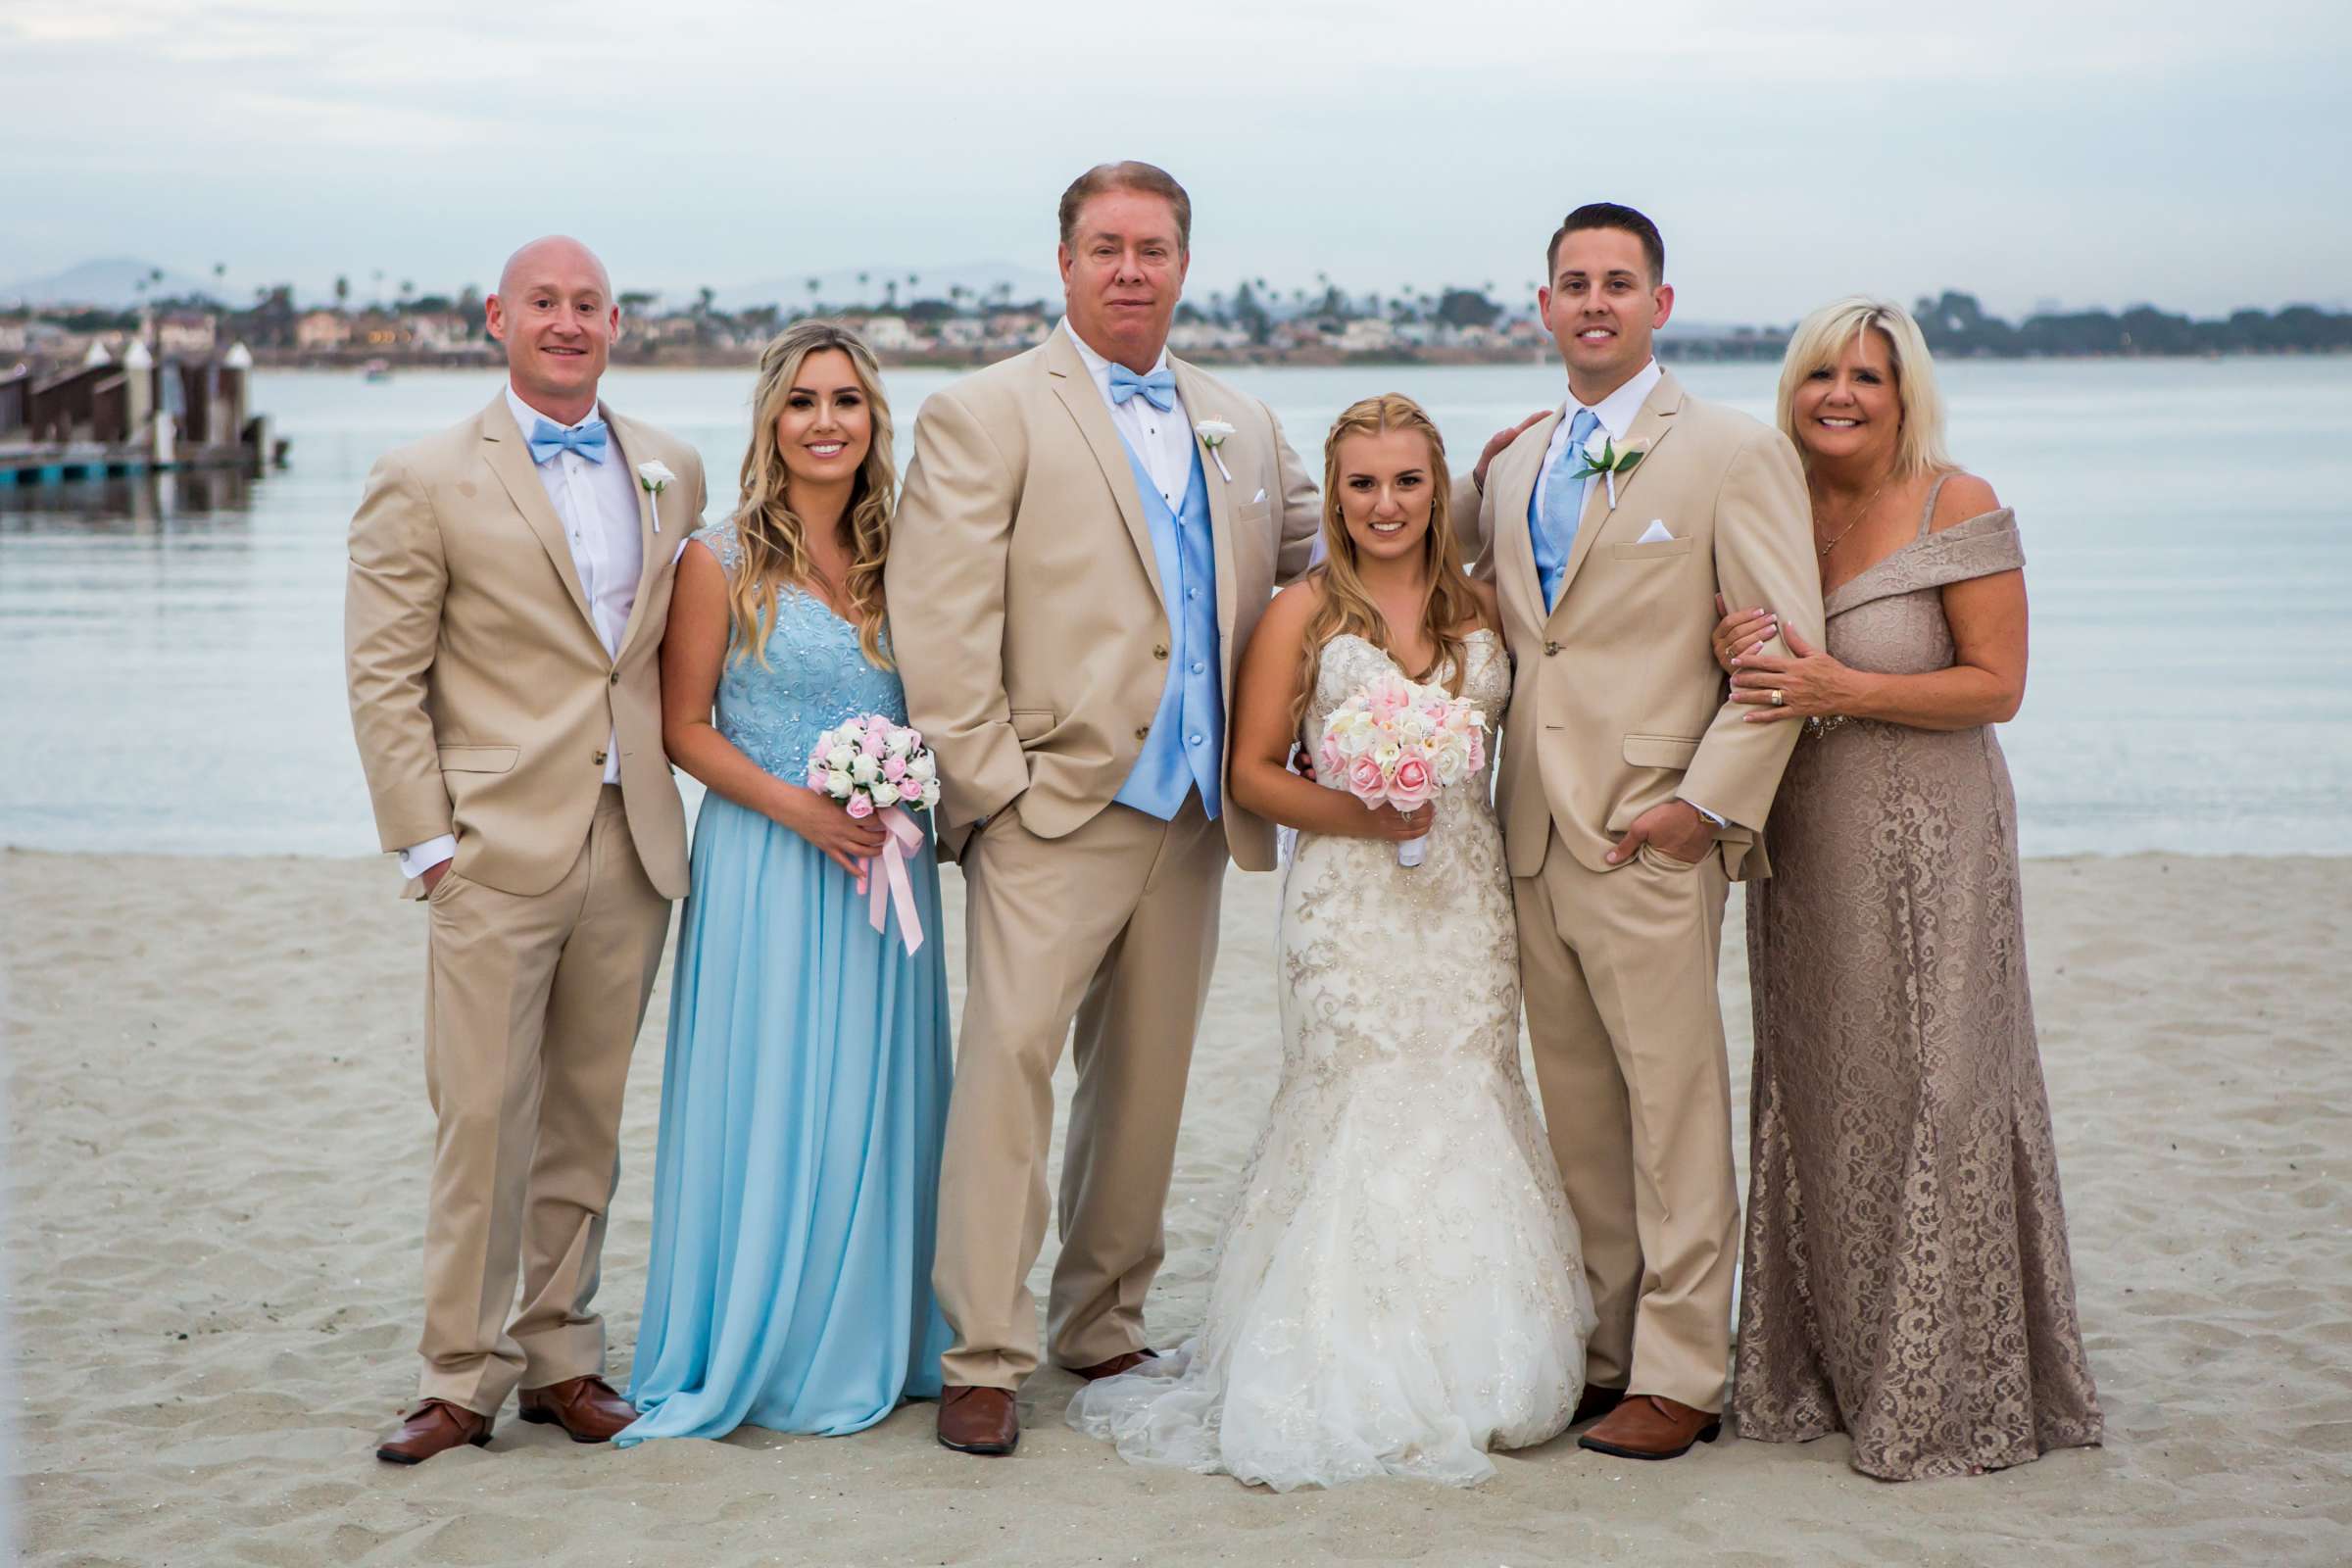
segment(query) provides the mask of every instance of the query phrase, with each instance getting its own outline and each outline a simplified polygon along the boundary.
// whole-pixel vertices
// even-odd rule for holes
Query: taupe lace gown
[[[2023,939],[2015,805],[2006,765],[1990,726],[1943,733],[1868,720],[1800,739],[1767,824],[1772,877],[1748,884],[1748,938],[1755,1029],[1750,1181],[1733,1403],[1741,1437],[1795,1442],[1847,1430],[1856,1469],[1890,1480],[1955,1475],[2024,1463],[2050,1447],[2098,1444],[2103,1424],[2081,1340],[2049,1111],[2038,1059]],[[1827,596],[1829,653],[1853,668],[1916,674],[1949,667],[1955,652],[1939,598],[1942,585],[2024,565],[2013,513],[1999,510],[1931,534],[1932,492],[1918,539]]]

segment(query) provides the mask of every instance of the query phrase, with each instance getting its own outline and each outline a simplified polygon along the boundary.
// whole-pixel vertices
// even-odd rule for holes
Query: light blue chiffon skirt
[[[653,1437],[720,1437],[745,1424],[790,1433],[848,1434],[879,1422],[904,1398],[937,1396],[949,1332],[931,1292],[937,1181],[952,1068],[937,868],[927,843],[908,865],[926,941],[910,958],[895,913],[878,933],[851,878],[798,834],[713,794],[702,805],[676,958],[662,1102],[648,1286],[628,1395],[641,1416],[614,1441],[624,1447]]]

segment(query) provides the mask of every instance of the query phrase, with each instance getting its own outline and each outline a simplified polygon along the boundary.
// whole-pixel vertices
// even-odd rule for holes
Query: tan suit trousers
[[[544,895],[516,896],[446,872],[429,897],[426,1084],[438,1123],[425,1232],[421,1397],[443,1399],[493,1416],[510,1392],[604,1371],[605,1325],[589,1306],[597,1287],[608,1207],[616,1182],[619,1119],[628,1065],[666,937],[670,905],[650,881],[635,849],[617,785],[603,788],[586,842],[566,874]],[[524,1301],[514,1314],[517,1272]]]
[[[1035,1302],[1026,1281],[1044,1244],[1054,1068],[1075,1019],[1076,1085],[1059,1197],[1060,1251],[1048,1303],[1051,1354],[1062,1366],[1088,1366],[1144,1347],[1143,1298],[1164,1254],[1163,1217],[1191,1054],[1216,954],[1219,892],[1229,856],[1222,828],[1206,818],[1196,793],[1171,822],[1113,804],[1064,837],[1033,836],[1009,813],[1000,814],[966,845],[968,987],[944,1150],[935,1289],[956,1340],[942,1363],[947,1384],[1013,1388],[1038,1364]]]
[[[1705,1411],[1722,1409],[1739,1240],[1728,1067],[1717,987],[1721,926],[1728,880],[1718,854],[1689,867],[1644,844],[1632,863],[1600,873],[1583,866],[1555,831],[1537,876],[1514,878],[1526,1014],[1549,1137],[1578,1224],[1599,1323],[1587,1350],[1589,1384],[1668,1397]]]

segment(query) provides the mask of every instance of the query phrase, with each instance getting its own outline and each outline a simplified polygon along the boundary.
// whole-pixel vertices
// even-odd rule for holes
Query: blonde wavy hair
[[[1302,724],[1318,680],[1322,649],[1335,636],[1353,633],[1392,653],[1388,621],[1359,577],[1356,546],[1344,521],[1340,497],[1340,447],[1347,437],[1408,429],[1420,432],[1428,441],[1432,514],[1422,550],[1427,583],[1421,624],[1436,650],[1431,668],[1412,677],[1423,681],[1444,670],[1446,689],[1458,696],[1466,673],[1466,644],[1457,627],[1483,617],[1482,607],[1461,565],[1449,505],[1449,475],[1442,437],[1426,411],[1410,398],[1393,392],[1362,400],[1343,411],[1330,429],[1325,448],[1322,536],[1326,558],[1308,574],[1318,579],[1322,593],[1305,628],[1301,685],[1291,717],[1294,730]]]
[[[813,354],[836,349],[848,356],[869,406],[871,447],[857,473],[844,522],[851,564],[845,584],[863,655],[876,667],[892,667],[882,642],[887,627],[884,582],[897,482],[892,451],[892,420],[875,355],[858,332],[836,321],[806,318],[784,329],[762,349],[754,394],[751,441],[740,471],[741,500],[734,517],[741,557],[730,584],[731,661],[751,655],[766,665],[765,644],[782,586],[815,587],[821,581],[806,545],[807,525],[790,504],[788,472],[777,438],[777,424],[806,360]]]
[[[1796,392],[1816,370],[1831,369],[1847,347],[1868,330],[1882,332],[1887,343],[1902,418],[1897,437],[1895,476],[1904,477],[1956,468],[1945,443],[1945,407],[1935,377],[1930,350],[1915,318],[1892,301],[1854,295],[1813,311],[1792,332],[1785,355],[1778,387],[1776,414],[1778,425],[1803,458],[1808,450],[1799,436],[1792,406]]]

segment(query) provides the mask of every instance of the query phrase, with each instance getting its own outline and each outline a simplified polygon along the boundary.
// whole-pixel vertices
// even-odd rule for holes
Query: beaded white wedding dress
[[[1392,842],[1303,834],[1286,873],[1278,949],[1284,1073],[1224,1233],[1202,1330],[1174,1353],[1079,1391],[1067,1418],[1135,1461],[1228,1475],[1282,1491],[1395,1474],[1468,1486],[1494,1474],[1486,1451],[1540,1444],[1565,1429],[1582,1392],[1585,1342],[1594,1324],[1577,1232],[1520,1069],[1517,960],[1512,900],[1486,770],[1439,795],[1425,864],[1400,868]],[[1396,668],[1376,645],[1346,635],[1326,646],[1304,736],[1312,752],[1329,715],[1369,679]],[[1497,721],[1509,695],[1508,660],[1497,637],[1482,630],[1468,641],[1465,692]]]

